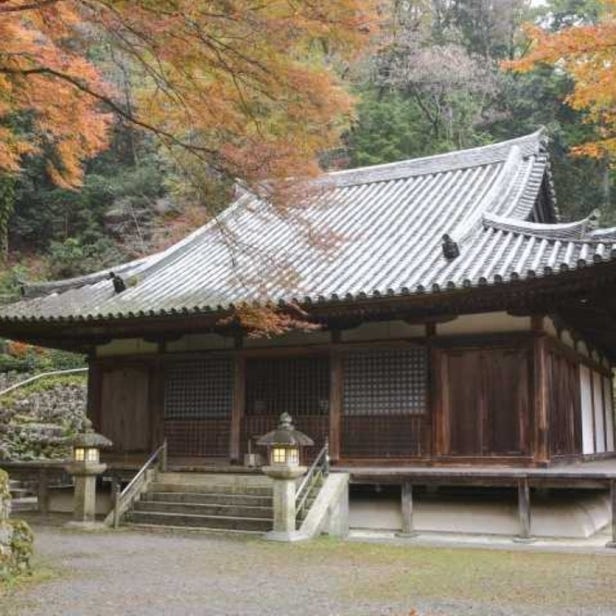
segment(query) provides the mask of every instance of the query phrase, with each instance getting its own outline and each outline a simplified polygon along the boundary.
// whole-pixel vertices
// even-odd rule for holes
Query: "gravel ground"
[[[0,594],[0,614],[8,616],[189,615],[292,615],[397,615],[438,616],[465,615],[514,616],[595,616],[616,615],[616,556],[605,554],[566,554],[416,547],[334,541],[326,539],[300,544],[274,544],[251,538],[192,533],[142,532],[130,530],[83,533],[57,527],[35,526],[36,547],[36,578]]]

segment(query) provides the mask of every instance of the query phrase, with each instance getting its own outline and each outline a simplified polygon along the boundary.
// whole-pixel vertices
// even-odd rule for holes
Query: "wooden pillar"
[[[245,358],[238,353],[234,359],[234,383],[231,419],[230,456],[231,462],[239,463],[241,460],[241,429],[245,403]]]
[[[612,479],[610,482],[610,492],[611,514],[611,520],[612,536],[611,540],[605,545],[610,548],[616,548],[616,479]]]
[[[550,457],[549,446],[549,417],[547,377],[547,361],[546,340],[545,336],[539,336],[534,339],[533,345],[534,357],[534,377],[533,381],[534,385],[534,407],[533,454],[536,462],[543,463],[547,463]]]
[[[403,481],[401,488],[401,501],[402,523],[402,528],[398,536],[403,537],[413,537],[417,534],[414,528],[413,513],[413,488],[410,481]]]
[[[38,511],[46,516],[49,511],[49,481],[47,469],[43,467],[39,469],[38,476],[37,495]]]
[[[448,393],[447,356],[441,349],[432,347],[430,351],[430,402],[429,409],[432,420],[432,455],[437,457],[449,454],[450,433],[449,428]]]
[[[87,397],[87,416],[92,422],[93,426],[96,431],[101,431],[102,395],[102,378],[103,372],[99,363],[97,363],[95,355],[91,354],[88,359],[88,374]]]
[[[519,527],[519,533],[515,540],[521,542],[525,542],[532,541],[531,534],[531,518],[530,495],[530,489],[528,479],[529,478],[525,477],[518,480],[518,505]]]
[[[165,437],[164,422],[164,405],[165,387],[164,366],[161,358],[159,355],[149,367],[148,372],[148,408],[150,416],[150,428],[151,432],[150,445],[151,452],[155,450],[162,444]]]
[[[330,357],[330,389],[329,412],[329,450],[330,458],[334,463],[340,459],[341,439],[342,406],[343,400],[343,368],[342,357],[338,352],[334,351]]]

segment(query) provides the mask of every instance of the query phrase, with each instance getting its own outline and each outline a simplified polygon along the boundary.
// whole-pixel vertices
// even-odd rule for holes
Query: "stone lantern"
[[[269,465],[263,468],[264,473],[273,479],[273,496],[274,526],[273,531],[267,535],[268,539],[287,541],[292,540],[296,532],[296,509],[295,505],[296,489],[295,480],[306,472],[306,467],[300,465],[300,448],[314,444],[311,438],[294,428],[291,416],[287,413],[283,413],[280,417],[279,425],[276,429],[260,438],[257,444],[268,448]]]
[[[96,477],[106,470],[106,464],[100,464],[100,449],[109,447],[113,444],[109,439],[93,431],[89,421],[86,427],[86,431],[77,435],[73,441],[73,459],[66,469],[74,477],[74,519],[71,525],[90,526],[94,524],[96,499]]]

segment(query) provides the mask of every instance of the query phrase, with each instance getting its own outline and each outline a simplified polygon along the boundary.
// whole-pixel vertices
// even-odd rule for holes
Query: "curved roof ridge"
[[[514,145],[509,151],[506,159],[495,180],[488,191],[483,196],[477,205],[472,211],[468,211],[467,215],[452,230],[450,234],[454,239],[463,242],[471,237],[477,228],[482,224],[483,216],[488,212],[492,210],[498,210],[499,206],[505,201],[510,193],[510,185],[511,179],[515,176],[519,169],[523,157],[520,148]]]
[[[483,225],[492,229],[532,236],[542,239],[587,242],[599,242],[616,237],[616,227],[601,229],[595,229],[599,218],[596,210],[585,218],[570,222],[548,223],[535,222],[497,215],[492,212],[486,211],[483,216]]]
[[[450,171],[471,166],[481,166],[506,161],[512,148],[519,148],[523,158],[537,153],[546,147],[546,130],[542,127],[533,133],[509,140],[496,143],[423,157],[357,168],[330,172],[315,181],[339,187],[363,183],[387,181],[404,178]]]

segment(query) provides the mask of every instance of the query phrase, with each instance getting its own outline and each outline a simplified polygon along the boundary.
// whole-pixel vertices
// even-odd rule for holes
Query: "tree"
[[[566,72],[574,80],[574,86],[566,100],[573,109],[586,112],[586,121],[599,127],[597,137],[577,147],[575,152],[596,157],[614,157],[616,153],[616,0],[603,0],[603,8],[597,23],[578,22],[566,25],[562,30],[550,32],[550,19],[545,22],[546,27],[527,25],[526,32],[530,40],[530,50],[520,58],[505,64],[507,68],[526,73],[539,65],[552,65],[555,71]]]
[[[111,111],[132,125],[153,133],[170,152],[180,149],[223,176],[242,177],[249,182],[317,173],[316,154],[334,145],[352,109],[352,100],[343,88],[330,62],[350,60],[364,43],[375,24],[375,7],[364,0],[273,0],[254,4],[241,0],[160,0],[0,0],[0,172],[17,173],[24,155],[36,152],[45,154],[49,175],[61,186],[78,186],[82,177],[82,161],[106,147]],[[129,61],[140,87],[130,101],[108,82],[87,53],[102,42],[112,47],[116,53]]]

